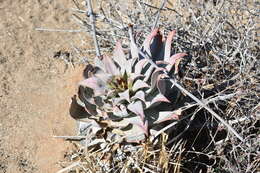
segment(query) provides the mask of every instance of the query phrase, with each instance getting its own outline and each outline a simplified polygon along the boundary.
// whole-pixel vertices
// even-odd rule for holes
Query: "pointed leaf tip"
[[[141,117],[141,118],[143,121],[145,116],[144,113],[143,106],[141,101],[136,101],[136,102],[129,104],[127,108],[129,109],[127,110],[129,110],[137,115]]]
[[[114,75],[118,75],[119,73],[119,71],[111,58],[105,55],[104,54],[102,61],[105,67],[106,72],[111,74]]]
[[[114,50],[113,59],[121,68],[126,65],[127,61],[125,54],[123,51],[123,49],[121,44],[122,43],[118,41],[116,44],[116,46]]]

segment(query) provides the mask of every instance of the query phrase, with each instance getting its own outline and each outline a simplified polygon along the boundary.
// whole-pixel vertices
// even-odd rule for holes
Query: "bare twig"
[[[168,0],[163,0],[163,1],[159,9],[158,9],[156,18],[154,24],[152,28],[152,30],[156,28],[159,20],[161,11],[164,7],[167,1]]]
[[[165,7],[160,10],[164,11],[168,10],[173,11],[177,14],[182,17],[183,15],[180,14],[180,12],[179,14],[177,10],[171,8]],[[151,8],[158,9],[159,11],[160,8],[153,6],[147,3],[143,2],[143,4]]]
[[[88,138],[85,136],[52,136],[55,138],[61,138],[67,140],[82,140]]]
[[[86,4],[88,7],[88,11],[87,16],[89,16],[91,21],[92,31],[94,43],[95,44],[96,54],[99,58],[101,55],[97,39],[96,32],[95,20],[95,16],[94,16],[92,7],[91,0],[86,0]]]

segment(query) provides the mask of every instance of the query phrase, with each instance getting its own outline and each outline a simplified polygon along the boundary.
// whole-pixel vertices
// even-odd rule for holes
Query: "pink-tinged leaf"
[[[95,77],[91,77],[91,78],[86,79],[80,82],[79,85],[85,87],[87,87],[93,89],[94,93],[94,96],[98,96],[106,94],[105,93],[106,87],[105,83],[101,80]]]
[[[103,55],[103,57],[102,61],[105,67],[107,73],[114,75],[119,75],[119,71],[118,69],[111,58],[109,56]]]
[[[165,111],[163,112],[159,112],[159,116],[158,119],[153,123],[157,124],[170,120],[179,120],[179,118],[180,114],[178,114],[172,111]]]
[[[176,33],[176,31],[171,31],[168,35],[166,40],[165,47],[164,60],[166,61],[170,58],[171,54],[171,46],[173,38]]]
[[[188,54],[185,53],[178,53],[176,54],[171,56],[169,60],[168,59],[169,65],[167,65],[166,69],[168,70],[166,71],[171,71],[171,70],[174,64],[176,68],[177,67],[178,67],[180,61],[179,60]]]
[[[128,105],[127,109],[128,107],[128,111],[129,110],[135,114],[141,117],[141,118],[143,121],[145,116],[144,113],[143,106],[141,101],[137,101],[135,102],[134,102]]]
[[[113,59],[121,68],[127,64],[127,60],[122,48],[122,46],[120,42],[118,42],[117,41],[116,46],[114,50]]]
[[[147,60],[145,59],[141,59],[143,60],[138,61],[136,65],[135,64],[135,69],[134,70],[135,74],[141,74],[141,72],[144,67],[147,63]]]
[[[160,105],[159,104],[164,102],[165,103],[170,103],[170,102],[164,95],[160,94],[156,95],[158,96],[155,96],[149,105],[147,105],[147,108],[151,108],[152,107]]]
[[[165,69],[161,68],[157,68],[153,73],[151,77],[151,89],[150,87],[149,91],[146,91],[149,93],[153,91],[156,86],[158,79],[159,81],[159,76],[164,73],[163,70]]]
[[[140,128],[143,132],[144,133],[145,133],[147,137],[148,135],[148,121],[146,120],[144,124],[143,122],[134,124],[134,123],[132,124],[139,126],[137,127],[141,127]]]
[[[137,91],[134,96],[131,97],[131,101],[133,101],[137,99],[141,100],[141,101],[145,102],[145,93],[141,90],[139,91]]]
[[[133,85],[132,90],[135,91],[136,91],[143,88],[149,88],[150,86],[145,82],[141,80],[136,80]]]
[[[157,28],[153,30],[146,38],[143,45],[144,49],[148,54],[149,55],[151,56],[150,47],[151,42],[154,37],[158,34],[159,30],[158,28]]]
[[[148,121],[146,120],[145,124],[142,119],[139,117],[133,117],[129,118],[125,118],[127,122],[128,122],[133,125],[131,129],[125,128],[127,129],[120,129],[123,131],[126,138],[126,141],[129,142],[133,143],[133,142],[137,143],[141,141],[145,140],[145,136],[148,136]]]

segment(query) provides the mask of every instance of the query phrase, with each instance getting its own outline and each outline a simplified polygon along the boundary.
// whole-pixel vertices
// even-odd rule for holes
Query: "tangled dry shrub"
[[[209,113],[188,97],[186,102],[193,107],[184,112],[181,119],[176,123],[165,124],[166,127],[170,126],[166,136],[162,135],[158,143],[154,145],[148,142],[137,145],[110,143],[106,149],[98,150],[92,150],[80,145],[74,144],[78,147],[66,156],[73,164],[60,171],[103,172],[198,172],[259,172],[259,166],[259,123],[260,113],[259,96],[260,91],[259,38],[259,25],[256,21],[259,17],[259,3],[255,1],[205,1],[201,2],[185,1],[162,2],[144,1],[115,1],[98,1],[94,9],[96,18],[96,32],[101,52],[106,53],[111,52],[117,40],[121,40],[125,49],[128,45],[128,23],[133,24],[135,33],[138,37],[137,43],[141,45],[146,35],[151,32],[151,28],[158,26],[164,29],[165,34],[174,29],[178,32],[173,43],[172,53],[185,52],[189,55],[181,62],[178,82],[202,101],[206,103],[216,112],[243,137],[245,141],[240,141]],[[81,23],[80,28],[91,33],[91,22],[84,16],[87,12],[85,6],[75,1],[76,7],[74,17]],[[78,51],[72,53],[74,63],[83,63]],[[80,50],[81,54],[88,52],[88,58],[94,55],[88,50]],[[84,59],[88,64],[92,59]]]

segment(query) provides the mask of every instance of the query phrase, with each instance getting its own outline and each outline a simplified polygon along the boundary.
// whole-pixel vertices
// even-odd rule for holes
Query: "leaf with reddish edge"
[[[168,35],[166,40],[165,47],[164,60],[166,61],[170,58],[171,54],[171,46],[173,38],[176,33],[176,31],[171,31]]]
[[[179,116],[181,115],[181,112],[177,111],[176,112],[174,111],[166,111],[162,112],[159,112],[159,116],[158,119],[153,123],[157,124],[170,120],[179,120]]]
[[[121,74],[119,72],[119,70],[116,66],[113,61],[109,56],[103,55],[103,57],[102,62],[103,62],[107,73],[109,73],[113,75],[117,75]]]
[[[143,81],[138,79],[139,80],[135,81],[132,87],[132,89],[134,92],[140,89],[145,88],[149,88],[150,87],[147,83]]]
[[[166,66],[167,71],[171,71],[171,70],[173,66],[174,64],[175,66],[175,72],[176,70],[176,66],[178,70],[178,66],[180,61],[179,60],[188,54],[184,53],[178,53],[176,54],[171,56],[169,60],[168,61],[169,65]]]
[[[141,74],[141,72],[143,68],[148,62],[146,59],[141,59],[143,60],[139,60],[135,66],[135,74],[139,74],[137,75]]]
[[[125,66],[127,64],[127,60],[124,52],[123,51],[122,46],[120,42],[118,42],[117,41],[116,46],[114,50],[113,59],[121,68]]]
[[[160,75],[164,73],[163,70],[165,69],[161,68],[157,68],[153,73],[151,77],[151,86],[149,90],[148,89],[147,93],[151,93],[154,89],[156,86],[157,82],[159,78],[158,79],[159,75]]]
[[[135,114],[141,117],[141,118],[143,121],[145,116],[144,113],[143,106],[141,101],[137,101],[132,103],[131,103],[127,106],[128,110],[129,110]]]
[[[147,109],[152,107],[157,106],[161,103],[165,102],[166,103],[170,103],[170,102],[164,95],[160,94],[157,94],[159,95],[155,96],[149,105],[147,105]]]
[[[87,87],[93,89],[94,93],[94,96],[99,96],[105,94],[106,86],[106,85],[103,81],[96,77],[92,77],[87,79],[86,79],[80,82],[79,85],[85,87]]]
[[[148,53],[149,56],[151,56],[150,47],[151,43],[150,45],[152,39],[158,34],[159,30],[158,28],[157,28],[153,30],[146,38],[143,45],[145,52]]]
[[[126,137],[127,142],[135,142],[137,143],[145,139],[145,136],[148,136],[148,122],[146,119],[145,123],[139,118],[141,117],[130,117],[132,118],[127,118],[127,120],[132,126],[132,128],[124,131],[124,129],[121,130],[123,130]]]
[[[146,135],[147,137],[148,135],[148,120],[146,120],[145,123],[141,122],[137,122],[139,123],[132,122],[132,124],[136,125],[142,129],[142,130]]]

